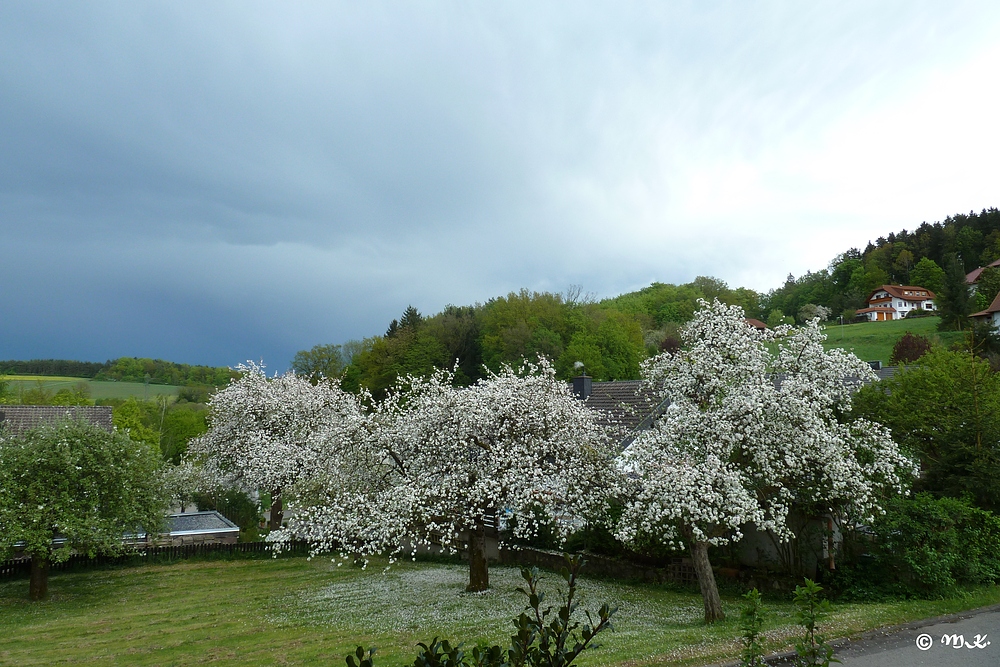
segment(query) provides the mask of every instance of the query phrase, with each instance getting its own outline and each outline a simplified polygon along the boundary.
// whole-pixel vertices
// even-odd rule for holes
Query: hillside
[[[905,333],[909,332],[929,338],[934,344],[947,346],[962,340],[963,334],[959,332],[937,332],[938,320],[937,316],[884,322],[869,322],[842,325],[835,323],[827,324],[826,331],[828,337],[825,345],[826,349],[837,348],[846,349],[865,361],[878,360],[887,365],[894,345]]]

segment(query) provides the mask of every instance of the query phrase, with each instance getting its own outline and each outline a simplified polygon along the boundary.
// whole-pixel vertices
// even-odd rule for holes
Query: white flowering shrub
[[[843,513],[864,521],[880,511],[880,499],[886,491],[900,492],[916,471],[881,425],[861,420],[848,424],[838,423],[836,415],[849,409],[854,384],[873,375],[869,366],[844,350],[823,350],[824,335],[815,319],[796,331],[784,326],[760,333],[745,322],[741,307],[701,301],[701,309],[682,331],[683,349],[675,354],[663,353],[643,365],[644,378],[670,405],[651,430],[641,433],[617,461],[632,486],[616,534],[623,542],[635,541],[640,534],[652,535],[672,545],[689,547],[702,590],[709,623],[723,617],[706,547],[740,539],[742,527],[751,523],[784,539],[791,537],[787,524],[790,509],[798,504]]]

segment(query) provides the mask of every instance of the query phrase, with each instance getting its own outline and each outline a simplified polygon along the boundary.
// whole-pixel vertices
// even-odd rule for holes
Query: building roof
[[[745,318],[745,322],[751,326],[759,331],[763,331],[767,329],[767,325],[763,322],[757,319],[751,318]]]
[[[646,425],[644,422],[650,421],[659,405],[654,392],[640,380],[616,381],[594,382],[590,396],[586,400],[587,406],[599,412],[603,423],[618,425],[630,431],[642,428]]]
[[[58,406],[36,405],[0,405],[0,424],[8,434],[18,435],[39,426],[65,419],[75,420],[82,419],[109,432],[113,430],[112,414],[114,409],[110,406]]]
[[[986,267],[979,267],[970,272],[966,276],[966,283],[971,284],[978,282],[982,272]],[[1000,267],[1000,259],[988,264],[988,267]]]
[[[169,531],[170,535],[228,532],[238,532],[240,527],[216,511],[199,511],[201,512],[182,513],[169,515]]]
[[[1000,312],[1000,294],[999,292],[987,309],[973,314],[972,313],[971,317],[987,317],[993,314],[993,313]]]
[[[865,302],[870,302],[876,293],[880,291],[886,291],[891,297],[913,301],[933,300],[937,296],[927,288],[920,286],[892,285],[882,285],[871,292]],[[924,292],[927,294],[923,295],[913,294],[912,292]],[[909,295],[905,292],[911,292]]]
[[[860,314],[872,312],[889,312],[896,313],[896,308],[889,306],[877,306],[873,307],[869,307],[857,310],[855,314]]]

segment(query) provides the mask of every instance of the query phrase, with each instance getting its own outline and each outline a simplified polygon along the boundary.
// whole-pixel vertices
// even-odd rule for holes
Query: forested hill
[[[783,286],[770,292],[763,301],[768,314],[775,310],[787,316],[795,316],[804,305],[811,303],[831,307],[834,318],[840,315],[853,316],[854,310],[864,307],[867,295],[876,287],[883,284],[921,285],[939,293],[945,291],[949,273],[954,285],[963,284],[965,274],[1000,258],[1000,209],[990,208],[979,213],[959,214],[933,224],[923,223],[913,231],[904,230],[879,237],[862,251],[853,247],[835,258],[828,268],[796,278],[790,275]],[[981,277],[976,301],[969,306],[976,311],[986,308],[1000,289],[1000,272],[992,268]]]
[[[156,359],[123,357],[102,363],[51,359],[22,361],[18,360],[0,361],[0,374],[77,377],[101,380],[124,381],[183,386],[223,386],[236,374],[230,368],[182,364]]]
[[[829,317],[851,319],[874,288],[885,283],[920,284],[936,292],[944,291],[949,273],[963,295],[965,273],[1000,258],[1000,211],[993,208],[981,212],[956,215],[939,222],[881,236],[862,251],[852,247],[836,257],[828,267],[796,278],[790,275],[784,285],[763,295],[747,288],[733,288],[715,278],[701,277],[682,285],[656,283],[638,291],[599,301],[581,295],[579,288],[565,294],[537,293],[524,290],[471,306],[451,306],[427,318],[411,307],[389,325],[384,335],[338,345],[321,345],[299,352],[291,364],[298,373],[342,376],[347,389],[366,387],[379,396],[402,374],[425,374],[436,368],[451,368],[458,364],[456,382],[469,383],[482,376],[484,367],[490,369],[542,354],[553,360],[560,377],[568,378],[577,373],[576,362],[583,362],[586,373],[599,380],[638,378],[640,361],[657,352],[677,345],[678,327],[692,316],[700,297],[742,306],[748,316],[774,324],[810,319],[821,305],[829,310]],[[980,283],[978,308],[1000,290],[1000,270],[989,270]]]
[[[451,368],[458,364],[456,382],[467,384],[483,376],[484,368],[493,369],[542,354],[553,361],[560,377],[567,378],[579,373],[576,364],[581,361],[587,374],[599,380],[639,378],[639,363],[650,355],[678,344],[678,326],[690,318],[700,298],[715,298],[742,305],[750,317],[760,316],[761,296],[749,289],[731,289],[723,282],[706,276],[684,285],[654,284],[643,290],[598,302],[575,291],[565,294],[540,293],[524,290],[471,306],[449,306],[439,313],[426,318],[410,306],[399,319],[391,322],[385,334],[342,345],[320,345],[297,354],[292,365],[298,373],[343,377],[346,389],[368,388],[378,397],[402,374],[425,374],[436,368]]]

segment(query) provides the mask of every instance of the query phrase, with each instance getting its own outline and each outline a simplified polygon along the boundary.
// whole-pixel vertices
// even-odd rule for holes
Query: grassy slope
[[[3,377],[10,382],[11,388],[15,391],[22,389],[26,391],[37,387],[40,382],[45,390],[53,393],[63,389],[72,389],[81,383],[87,384],[92,399],[113,398],[128,398],[134,396],[140,399],[147,397],[151,398],[160,395],[176,395],[178,391],[177,386],[151,384],[147,387],[144,383],[103,381],[81,378],[49,376],[8,375]]]
[[[519,612],[523,598],[513,590],[521,582],[515,569],[491,568],[493,590],[484,596],[462,594],[467,572],[462,566],[423,563],[395,565],[386,576],[377,563],[366,571],[347,566],[338,569],[327,560],[295,558],[278,560],[189,562],[173,565],[55,575],[50,582],[51,600],[41,603],[27,603],[27,581],[0,582],[0,663],[24,665],[184,665],[210,661],[223,665],[341,665],[345,654],[359,643],[378,647],[376,666],[389,667],[413,662],[415,643],[437,635],[464,639],[469,647],[479,640],[504,641],[510,633],[509,619]],[[706,629],[701,623],[701,599],[696,593],[676,592],[653,586],[636,586],[598,580],[583,581],[584,605],[593,608],[604,600],[620,606],[615,632],[604,638],[603,647],[586,655],[580,665],[702,664],[736,657],[738,653],[738,600],[726,598],[727,621]],[[987,588],[954,599],[862,605],[837,605],[826,632],[834,636],[1000,602],[1000,588]],[[773,650],[789,647],[795,634],[788,602],[769,601],[768,647]],[[550,591],[558,576],[547,575]]]
[[[885,322],[871,322],[841,326],[835,323],[829,324],[826,329],[828,337],[826,344],[827,349],[835,347],[844,348],[852,351],[863,360],[881,360],[884,364],[888,364],[892,349],[898,339],[908,332],[927,337],[937,344],[949,345],[962,339],[961,332],[937,332],[938,317],[926,317]]]

